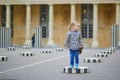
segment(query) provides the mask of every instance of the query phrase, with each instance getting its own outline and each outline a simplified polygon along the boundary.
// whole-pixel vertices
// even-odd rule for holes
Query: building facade
[[[11,41],[13,44],[17,44],[20,46],[24,45],[25,44],[31,44],[31,37],[33,36],[35,27],[40,26],[42,30],[41,37],[42,35],[42,39],[41,43],[43,48],[46,45],[50,45],[57,44],[57,45],[62,47],[63,46],[66,35],[67,30],[68,32],[68,27],[71,21],[75,21],[76,20],[80,25],[80,31],[82,34],[82,35],[84,46],[93,47],[110,47],[111,45],[111,28],[112,24],[115,24],[120,25],[120,0],[0,0],[0,27],[11,27],[12,31]],[[119,38],[119,42],[120,44],[120,40]]]

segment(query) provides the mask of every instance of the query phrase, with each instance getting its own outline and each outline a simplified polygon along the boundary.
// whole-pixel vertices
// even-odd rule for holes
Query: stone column
[[[6,27],[9,28],[10,26],[10,14],[11,16],[10,11],[10,5],[6,5]]]
[[[75,4],[71,4],[71,22],[75,21],[76,19],[76,9]]]
[[[30,29],[31,23],[30,25],[31,21],[31,5],[26,5],[26,38],[25,45],[27,45],[31,46],[30,31]]]
[[[116,4],[116,24],[119,25],[119,37],[120,35],[120,4]],[[119,38],[119,47],[120,45],[120,36]]]
[[[92,47],[94,48],[98,47],[98,4],[94,4],[93,15],[93,38]]]
[[[49,4],[49,33],[48,46],[53,46],[54,45],[53,34],[53,15],[54,17],[53,12],[54,12],[53,8],[53,4]]]

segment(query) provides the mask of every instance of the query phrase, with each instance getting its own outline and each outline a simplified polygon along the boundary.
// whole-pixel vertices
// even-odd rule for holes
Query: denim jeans
[[[74,66],[74,58],[77,66],[79,63],[79,55],[78,51],[80,50],[71,50],[70,48],[70,66]]]

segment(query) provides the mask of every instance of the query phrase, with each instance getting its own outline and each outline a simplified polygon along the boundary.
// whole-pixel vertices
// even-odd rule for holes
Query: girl
[[[75,67],[78,68],[79,64],[79,47],[80,49],[83,45],[82,44],[81,38],[82,40],[81,35],[79,31],[79,24],[76,22],[72,22],[70,25],[69,29],[70,27],[70,29],[67,33],[66,40],[64,45],[67,49],[68,47],[70,51],[70,68],[73,68],[74,66],[74,57],[75,59],[75,63],[76,61]]]

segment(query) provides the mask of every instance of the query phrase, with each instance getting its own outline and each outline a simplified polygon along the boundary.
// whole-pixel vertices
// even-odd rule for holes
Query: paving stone
[[[101,58],[84,58],[84,62],[87,63],[98,63],[102,61]]]

